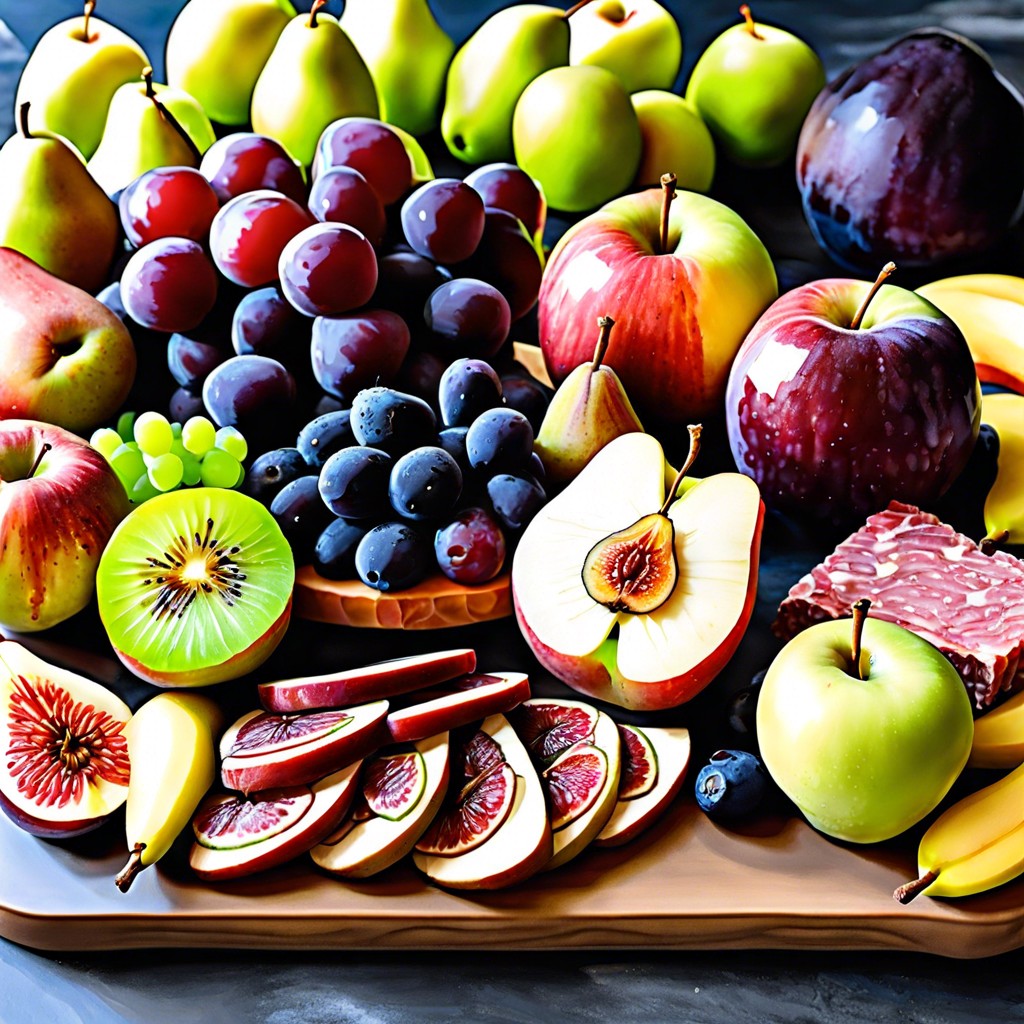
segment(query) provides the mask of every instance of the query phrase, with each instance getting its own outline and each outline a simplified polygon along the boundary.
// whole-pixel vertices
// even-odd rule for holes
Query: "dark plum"
[[[290,544],[297,564],[301,565],[311,561],[316,540],[333,518],[332,514],[320,498],[317,477],[313,475],[299,477],[285,485],[275,496],[270,505],[270,511]]]
[[[533,448],[534,436],[532,428],[524,415],[512,409],[498,408],[479,415],[470,426],[466,437],[467,453],[472,467],[477,470],[483,470],[490,474],[505,473],[515,473],[529,466]]]
[[[727,721],[731,732],[749,742],[756,743],[756,711],[762,685],[767,670],[762,670],[755,675],[749,684],[732,695],[727,706]]]
[[[410,324],[418,324],[422,322],[424,306],[430,295],[443,284],[452,279],[451,273],[425,257],[413,252],[393,252],[378,260],[378,282],[371,304],[375,307],[384,308],[398,313]]]
[[[190,239],[171,237],[157,239],[140,248],[129,260],[121,277],[121,297],[127,313],[139,324],[157,331],[168,333],[188,331],[198,326],[212,310],[217,298],[217,275],[214,267],[200,244]]]
[[[503,400],[505,405],[522,413],[529,421],[535,433],[539,431],[548,407],[551,393],[540,382],[528,377],[510,375],[501,377]]]
[[[207,377],[203,386],[203,401],[211,417],[218,426],[237,425],[248,438],[251,433],[260,437],[275,418],[290,412],[295,400],[296,386],[293,377],[281,363],[267,357],[255,355],[232,356],[214,369]]]
[[[437,178],[421,186],[406,199],[401,211],[401,221],[406,240],[414,251],[442,264],[462,262],[472,256],[484,234],[485,212],[483,200],[474,189],[458,179]]]
[[[391,457],[378,449],[362,446],[350,446],[334,453],[324,465],[319,477],[319,491],[324,504],[336,515],[355,520],[381,518],[388,510],[388,486],[393,464]]]
[[[387,226],[386,212],[377,194],[363,175],[352,167],[335,167],[319,175],[313,185],[309,201],[309,209],[320,222],[332,222],[348,224],[363,233],[374,246],[380,245],[383,240]]]
[[[396,461],[391,471],[388,492],[392,508],[401,516],[416,521],[434,520],[449,514],[455,508],[462,491],[463,479],[461,470],[455,458],[440,447],[424,446],[407,453]]]
[[[546,203],[538,184],[524,171],[514,164],[502,163],[494,163],[475,168],[464,180],[480,194],[485,206],[505,211],[515,216],[532,236],[539,237],[543,231],[546,219]]]
[[[287,484],[302,476],[315,475],[297,448],[279,448],[262,454],[254,460],[246,474],[242,489],[247,494],[265,505],[269,505],[278,492]]]
[[[349,410],[344,409],[323,414],[306,423],[299,433],[295,446],[310,467],[321,469],[333,454],[355,443]]]
[[[320,535],[315,544],[313,559],[314,568],[322,578],[334,580],[351,579],[355,577],[355,551],[366,531],[363,527],[351,524],[341,519],[337,519],[326,527]]]
[[[434,542],[434,552],[437,565],[446,576],[456,582],[469,585],[479,584],[494,578],[503,568],[506,552],[505,538],[500,526],[486,510],[481,508],[470,508],[459,513],[455,519],[437,531]]]
[[[712,819],[727,821],[749,817],[764,804],[771,791],[772,784],[766,770],[759,759],[752,753],[736,750],[721,750],[712,754],[709,762],[699,770],[695,786],[695,794],[698,806]]]
[[[368,309],[357,313],[333,317],[319,317],[314,320],[310,350],[314,376],[324,390],[350,403],[361,390],[378,384],[389,385],[401,368],[410,346],[410,336],[407,324],[398,314],[385,310]]]
[[[386,124],[378,120],[364,117],[347,117],[333,122],[324,129],[317,144],[312,170],[314,179],[318,179],[331,168],[342,166],[353,168],[364,176],[385,206],[395,202],[411,187],[413,176],[412,162],[400,137]]]
[[[510,308],[506,299],[494,286],[474,278],[458,278],[444,284],[435,290],[428,299],[423,312],[424,321],[431,334],[431,346],[437,351],[452,357],[461,356],[487,359],[498,351],[508,336],[511,320]]]
[[[401,590],[420,582],[430,571],[434,563],[430,542],[419,529],[407,523],[389,522],[377,526],[364,535],[357,547],[355,555],[356,572],[364,583],[381,591]]]
[[[469,426],[478,415],[502,404],[502,384],[498,375],[489,364],[481,360],[462,358],[451,363],[443,373],[438,387],[438,401],[443,423],[446,427]]]
[[[168,418],[173,422],[184,423],[195,415],[206,415],[206,409],[202,396],[186,388],[182,387],[174,391],[168,403]]]
[[[307,191],[301,167],[276,140],[255,133],[239,132],[225,136],[213,143],[203,156],[199,170],[208,180],[222,203],[242,194],[258,190],[274,190],[301,204],[305,202]]]
[[[210,372],[230,357],[230,350],[204,340],[201,332],[198,337],[191,333],[176,333],[171,335],[167,343],[167,365],[171,375],[180,386],[194,391],[200,388]]]
[[[471,471],[466,445],[466,438],[469,427],[463,426],[444,428],[438,435],[438,446],[450,454],[458,464],[465,478]]]
[[[318,223],[297,233],[281,251],[278,267],[282,294],[300,312],[310,317],[339,315],[367,303],[375,290],[377,278],[376,257],[371,243],[361,232],[346,224]]]
[[[547,496],[542,487],[533,479],[505,474],[499,474],[490,478],[487,484],[487,491],[492,507],[504,526],[513,531],[522,530],[546,502]]]
[[[157,167],[142,174],[121,191],[118,202],[121,224],[129,243],[136,248],[163,237],[184,237],[199,242],[205,241],[213,219],[219,208],[218,198],[207,179],[193,167]]]
[[[435,438],[437,427],[435,415],[427,403],[414,396],[383,387],[363,389],[356,397],[352,406],[352,429],[357,443],[380,448],[393,455],[400,455]]]
[[[304,351],[309,337],[308,321],[285,300],[278,287],[272,285],[248,293],[241,300],[235,310],[231,326],[231,343],[238,355],[255,354],[268,356],[285,361]]]
[[[408,354],[394,381],[394,385],[397,389],[420,398],[428,404],[437,411],[439,384],[447,364],[433,353],[425,350]]]

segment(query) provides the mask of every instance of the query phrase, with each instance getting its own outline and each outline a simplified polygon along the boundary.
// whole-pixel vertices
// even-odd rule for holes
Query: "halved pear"
[[[584,566],[594,547],[662,509],[666,491],[664,452],[657,440],[647,434],[631,433],[609,442],[566,489],[539,512],[525,532],[516,553],[512,574],[513,599],[520,628],[540,662],[562,681],[584,693],[628,708],[654,710],[678,706],[693,697],[719,673],[737,648],[753,611],[764,509],[756,484],[740,473],[722,473],[700,480],[664,510],[673,528],[673,550],[677,577],[669,595],[649,612],[626,610],[594,599],[583,579]]]

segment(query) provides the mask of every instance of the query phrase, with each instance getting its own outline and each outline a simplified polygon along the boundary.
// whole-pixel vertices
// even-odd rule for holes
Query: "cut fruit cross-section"
[[[619,723],[618,728],[620,737],[623,763],[618,796],[619,801],[634,799],[648,793],[655,785],[658,775],[658,762],[656,753],[649,739],[643,731],[633,726]]]
[[[534,757],[543,762],[549,761],[569,747],[592,736],[598,720],[598,711],[592,707],[579,701],[561,701],[542,698],[535,698],[520,705],[510,717],[520,738]]]
[[[600,795],[605,785],[608,773],[608,760],[603,751],[589,743],[583,742],[565,751],[542,773],[542,780],[546,786],[549,799],[552,831],[557,832],[577,819],[591,808]]]
[[[426,784],[425,767],[421,753],[415,751],[378,755],[365,766],[362,791],[369,810],[380,817],[395,821],[400,820],[414,809],[423,795]]]

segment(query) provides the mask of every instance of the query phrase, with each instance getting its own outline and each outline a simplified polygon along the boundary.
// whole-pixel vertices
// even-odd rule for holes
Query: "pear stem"
[[[702,428],[701,424],[687,426],[689,437],[689,451],[685,462],[678,472],[658,514],[663,516],[667,516],[668,511],[685,476],[695,461],[699,453]]]
[[[144,81],[146,89],[146,94],[147,98],[155,100],[156,94],[153,84],[153,69],[149,66],[145,66],[142,71],[142,77]]]
[[[885,281],[896,269],[896,264],[890,261],[884,265],[878,276],[861,303],[849,326],[850,330],[858,330],[869,305]]]
[[[936,880],[939,874],[938,870],[929,870],[919,878],[900,886],[895,889],[893,896],[896,901],[902,904],[908,904]]]
[[[29,127],[29,111],[31,105],[29,101],[25,101],[20,106],[18,112],[18,120],[19,132],[24,138],[29,139],[33,137]]]
[[[580,0],[564,12],[564,18],[567,19],[591,2],[591,0]]]
[[[49,443],[44,443],[41,447],[38,453],[26,478],[26,479],[30,479],[34,476],[46,454],[52,449],[52,445]]]
[[[1007,542],[1010,534],[1008,529],[1004,529],[998,533],[989,535],[982,539],[979,546],[982,553],[988,556],[995,554],[998,548]]]
[[[750,35],[755,39],[762,40],[764,37],[757,32],[756,26],[750,8],[747,4],[742,4],[738,10],[745,20],[746,24],[746,28]]]
[[[141,862],[141,855],[146,846],[146,843],[136,843],[132,850],[128,861],[123,869],[116,875],[114,880],[117,887],[122,893],[126,893],[143,866]]]
[[[601,365],[608,348],[610,340],[611,329],[615,325],[615,321],[609,316],[602,316],[598,318],[597,323],[600,331],[593,358],[590,368],[592,372],[596,371]]]
[[[189,150],[195,162],[195,166],[199,166],[202,159],[202,155],[195,142],[176,117],[160,100],[156,92],[153,82],[153,68],[146,66],[141,73],[146,86],[146,96],[153,102],[161,116],[165,119],[178,134]]]
[[[871,603],[869,599],[863,598],[854,603],[852,610],[853,618],[852,656],[857,678],[864,681],[867,677],[862,668],[862,640],[863,630]]]
[[[310,12],[307,27],[315,29],[317,26],[317,16],[319,12],[326,4],[328,0],[314,0]]]
[[[661,211],[659,245],[661,254],[666,254],[668,250],[668,243],[670,208],[672,202],[676,197],[677,176],[673,173],[667,173],[662,175],[660,180],[663,191],[663,199]]]
[[[85,0],[83,17],[82,38],[87,44],[90,40],[89,31],[89,25],[90,19],[95,10],[96,4],[95,0]]]

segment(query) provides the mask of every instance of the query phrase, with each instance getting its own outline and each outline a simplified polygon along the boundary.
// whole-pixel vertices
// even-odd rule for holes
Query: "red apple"
[[[697,193],[679,192],[670,204],[665,242],[661,238],[662,207],[670,191],[649,190],[613,200],[569,230],[554,249],[544,272],[539,301],[539,339],[549,373],[557,385],[577,366],[593,358],[593,325],[600,316],[611,316],[618,326],[603,362],[616,371],[642,417],[682,422],[719,410],[730,365],[746,333],[778,293],[775,272],[765,247],[744,221],[726,206]]]
[[[0,627],[23,632],[43,630],[82,610],[92,597],[97,565],[108,539],[130,508],[124,488],[104,458],[85,441],[59,427],[33,421],[0,419]]]

